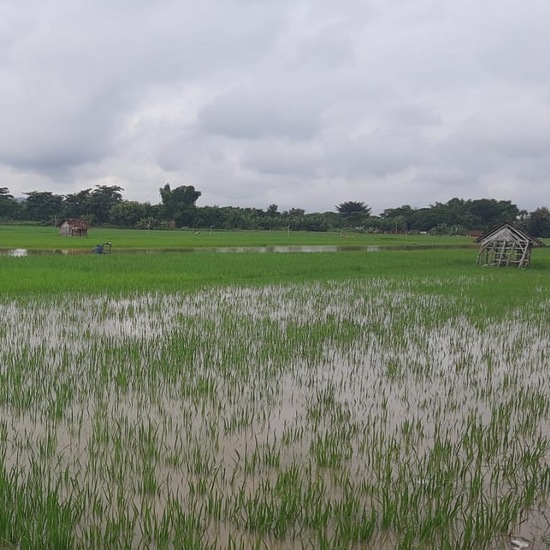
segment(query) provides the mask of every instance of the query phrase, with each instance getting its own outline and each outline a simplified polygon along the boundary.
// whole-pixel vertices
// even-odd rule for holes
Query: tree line
[[[16,222],[23,223],[58,224],[68,218],[83,218],[93,226],[109,226],[140,229],[190,228],[195,230],[208,229],[243,229],[324,231],[342,229],[367,232],[401,233],[422,232],[441,234],[465,234],[474,230],[485,231],[505,221],[512,221],[536,237],[550,237],[550,210],[546,207],[540,207],[531,212],[520,210],[510,201],[490,199],[467,200],[454,198],[445,203],[436,203],[424,208],[414,208],[409,205],[386,209],[378,216],[372,215],[370,207],[364,202],[348,201],[338,204],[333,211],[308,213],[298,207],[280,212],[276,204],[269,205],[266,209],[226,206],[196,206],[201,193],[192,186],[181,186],[173,188],[168,183],[159,189],[161,202],[153,205],[148,202],[128,201],[123,198],[123,187],[100,185],[71,194],[60,195],[45,191],[30,191],[21,199],[14,198],[7,187],[0,187],[0,223]]]

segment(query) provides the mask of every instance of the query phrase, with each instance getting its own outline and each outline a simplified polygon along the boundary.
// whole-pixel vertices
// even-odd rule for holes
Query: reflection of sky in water
[[[9,256],[16,257],[24,257],[28,255],[28,250],[26,249],[12,249],[7,252],[8,257]]]
[[[139,254],[185,253],[192,253],[209,252],[230,254],[249,253],[333,253],[349,251],[368,252],[373,252],[397,250],[419,250],[442,249],[463,249],[478,248],[478,245],[469,244],[451,245],[416,245],[351,245],[347,246],[327,245],[290,246],[248,247],[225,247],[203,248],[199,247],[187,248],[163,249],[114,249],[116,253],[131,254]],[[15,257],[20,257],[32,255],[50,255],[54,254],[73,255],[96,253],[94,249],[58,249],[48,250],[26,249],[0,249],[0,255]]]
[[[480,316],[468,298],[434,294],[433,288],[451,285],[476,285],[476,278],[456,280],[430,280],[432,292],[424,293],[414,286],[419,282],[383,279],[252,288],[222,287],[191,293],[154,293],[115,297],[73,295],[47,298],[1,299],[0,304],[0,374],[3,378],[2,418],[7,419],[9,464],[25,464],[29,458],[22,449],[36,447],[38,440],[53,430],[62,459],[57,467],[86,471],[94,443],[93,428],[103,421],[109,433],[126,448],[150,431],[161,455],[191,463],[211,464],[221,472],[213,477],[217,489],[229,495],[243,487],[250,494],[274,474],[265,464],[276,451],[281,468],[313,461],[315,447],[333,438],[344,455],[338,471],[360,495],[361,487],[375,486],[380,473],[369,461],[391,452],[396,466],[405,464],[411,486],[429,488],[424,467],[437,437],[456,446],[452,456],[461,465],[464,435],[473,421],[486,430],[494,430],[499,418],[505,418],[506,439],[499,461],[522,453],[539,434],[550,435],[549,417],[544,408],[550,388],[547,366],[550,337],[547,324],[550,303],[543,301],[510,313],[505,319],[474,327],[468,315]],[[171,467],[161,460],[154,468],[162,488],[177,487],[181,498],[186,499],[190,475],[186,467]],[[68,386],[71,396],[61,422],[47,421],[52,398]],[[9,393],[14,368],[26,373],[11,395],[33,395],[25,411],[17,412]],[[342,491],[331,468],[317,471],[329,490],[327,497],[338,497]],[[490,461],[483,463],[487,495],[510,489],[502,479],[498,488],[491,486]],[[527,519],[522,525],[522,534],[534,537],[538,528]],[[223,476],[236,480],[233,486],[224,485]]]

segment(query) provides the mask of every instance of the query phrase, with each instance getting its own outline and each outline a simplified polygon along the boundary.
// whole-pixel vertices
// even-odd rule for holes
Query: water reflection
[[[14,250],[9,250],[7,254],[8,256],[19,257],[23,257],[28,255],[28,250],[26,249],[12,249]]]
[[[479,548],[519,548],[522,541],[533,541],[531,548],[542,548],[548,531],[548,435],[550,430],[548,360],[548,301],[531,299],[501,318],[480,320],[478,304],[467,289],[479,286],[479,277],[433,279],[428,293],[413,281],[384,279],[257,287],[223,287],[169,294],[155,292],[122,296],[61,295],[0,299],[0,450],[10,479],[35,480],[37,472],[46,472],[45,483],[80,506],[83,532],[103,533],[123,509],[136,529],[118,533],[128,548],[152,546],[148,531],[162,532],[165,518],[180,518],[195,525],[208,547],[318,547],[318,528],[335,533],[333,547],[396,548],[415,525],[427,525],[442,506],[451,511],[439,531],[428,533],[425,547],[435,547],[445,538],[448,547],[463,548],[462,533],[480,516],[487,539]],[[397,527],[391,531],[376,524],[370,541],[349,545],[344,530],[361,530],[370,517],[383,517],[385,501],[394,507]],[[271,522],[257,532],[241,521],[257,510],[287,522],[280,533]]]
[[[477,248],[476,244],[440,245],[425,245],[412,244],[408,245],[360,245],[344,246],[336,245],[266,246],[231,247],[194,247],[151,249],[114,249],[116,253],[130,254],[193,253],[224,253],[231,254],[254,253],[331,253],[356,251],[363,252],[373,252],[397,250],[409,251],[420,250],[451,249],[466,249]],[[87,249],[47,249],[43,250],[19,248],[15,249],[0,248],[0,256],[21,257],[40,255],[73,255],[92,254],[95,250]]]

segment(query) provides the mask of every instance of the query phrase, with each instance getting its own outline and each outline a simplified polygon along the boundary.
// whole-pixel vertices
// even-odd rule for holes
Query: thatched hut
[[[89,228],[89,224],[85,220],[81,219],[64,219],[59,228],[59,235],[64,236],[87,236],[87,232]]]
[[[480,248],[477,261],[478,265],[487,266],[507,266],[528,267],[530,263],[531,253],[531,248],[545,246],[542,241],[529,235],[508,221],[502,224],[477,238],[476,242],[480,244]]]

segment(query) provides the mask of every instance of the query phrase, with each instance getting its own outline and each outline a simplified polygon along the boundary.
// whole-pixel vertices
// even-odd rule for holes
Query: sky
[[[309,212],[334,211],[336,205],[346,201],[362,201],[375,213],[406,204],[419,208],[457,198],[509,200],[526,211],[550,204],[550,1],[544,0],[141,0],[2,0],[0,7],[0,187],[7,187],[15,197],[34,190],[65,195],[98,185],[122,186],[124,199],[159,204],[161,186],[192,185],[202,193],[197,206],[220,206],[301,208]]]

